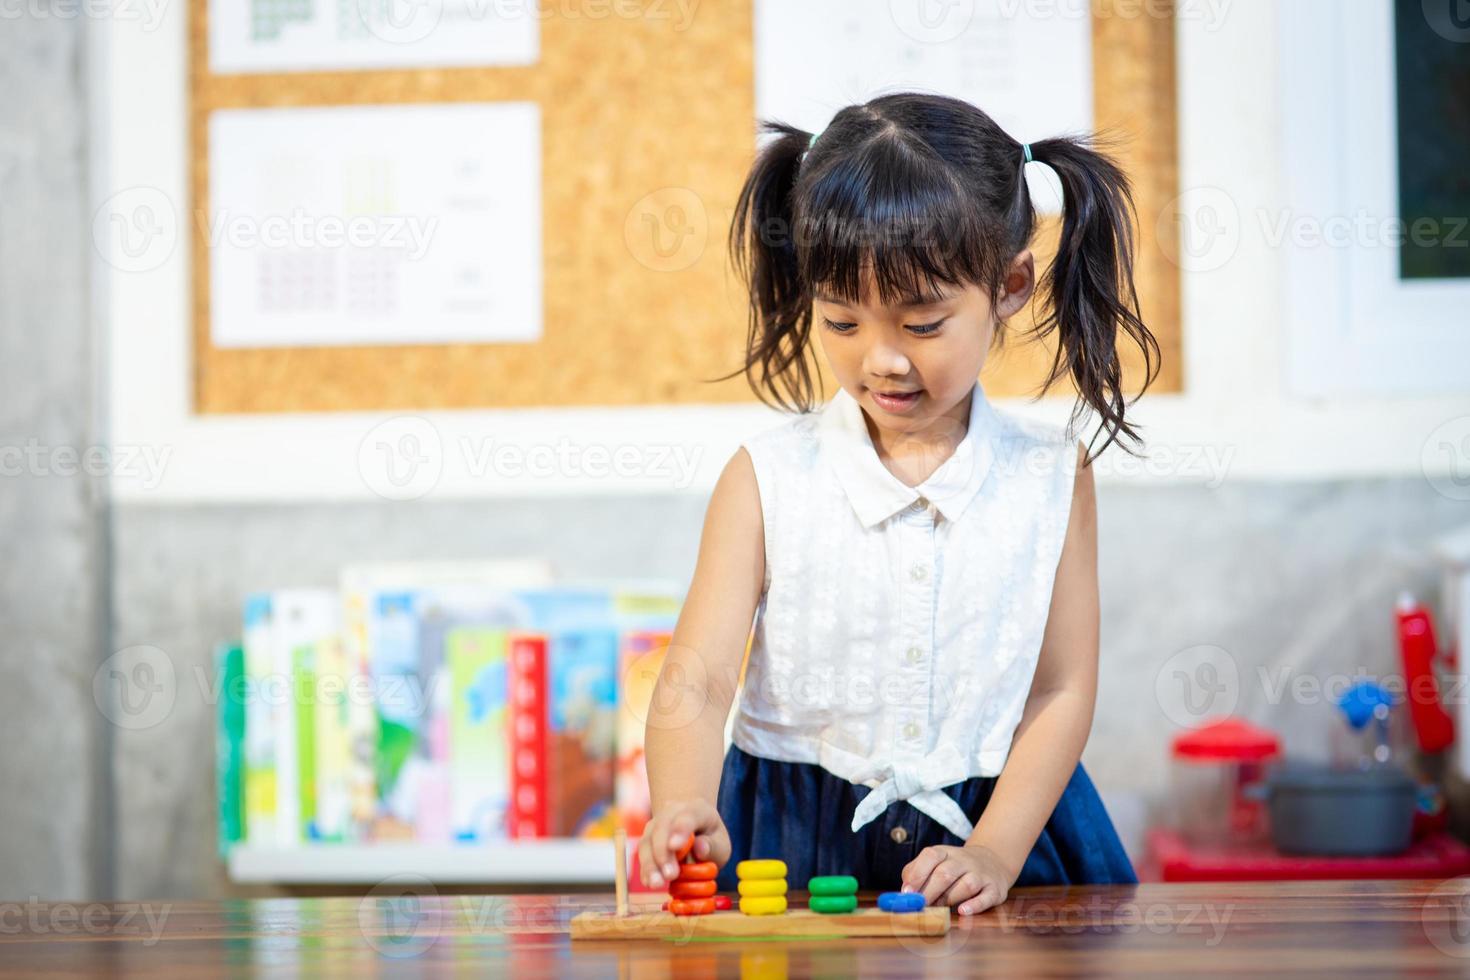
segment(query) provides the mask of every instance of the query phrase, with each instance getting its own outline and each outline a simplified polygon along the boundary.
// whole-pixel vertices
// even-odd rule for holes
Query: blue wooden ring
[[[920,911],[926,906],[923,894],[919,892],[886,892],[879,895],[877,902],[879,910],[898,913]]]

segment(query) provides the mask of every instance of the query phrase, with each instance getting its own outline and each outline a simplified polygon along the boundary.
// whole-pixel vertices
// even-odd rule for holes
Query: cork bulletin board
[[[746,320],[743,289],[731,269],[723,241],[739,189],[754,153],[753,0],[707,2],[677,31],[670,19],[567,16],[564,2],[542,10],[539,62],[531,66],[224,75],[210,73],[207,0],[191,0],[189,91],[193,252],[194,405],[200,414],[748,402],[755,399],[742,377],[709,383],[741,364]],[[211,345],[206,203],[209,199],[209,116],[218,109],[532,100],[541,111],[544,329],[537,342],[333,347],[219,348]],[[1096,125],[1130,136],[1120,157],[1134,180],[1140,217],[1137,277],[1145,320],[1159,338],[1165,359],[1156,390],[1181,390],[1179,270],[1158,240],[1159,217],[1178,193],[1173,17],[1142,16],[1128,0],[1094,0],[1093,41]],[[1050,358],[1046,350],[1018,339],[1031,317],[1025,313],[1012,321],[1014,339],[987,367],[983,380],[990,395],[1032,395]],[[1050,259],[1058,230],[1051,220],[1038,235],[1038,270]]]

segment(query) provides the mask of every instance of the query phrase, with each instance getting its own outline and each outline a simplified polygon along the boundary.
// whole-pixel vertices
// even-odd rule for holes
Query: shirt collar
[[[932,502],[947,521],[957,521],[985,480],[993,460],[993,416],[980,384],[972,388],[968,430],[954,452],[922,483],[911,488],[891,473],[879,458],[871,440],[860,404],[841,387],[823,411],[820,425],[822,446],[863,527],[873,527],[922,498]]]

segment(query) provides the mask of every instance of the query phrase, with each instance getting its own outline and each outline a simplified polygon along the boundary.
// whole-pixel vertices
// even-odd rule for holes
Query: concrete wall
[[[76,474],[87,449],[98,445],[96,378],[99,364],[89,304],[90,216],[87,210],[87,125],[83,19],[46,14],[0,20],[0,159],[0,543],[0,822],[0,898],[77,899],[106,893],[110,888],[106,775],[109,730],[93,702],[92,678],[104,648],[105,520],[101,480]]]

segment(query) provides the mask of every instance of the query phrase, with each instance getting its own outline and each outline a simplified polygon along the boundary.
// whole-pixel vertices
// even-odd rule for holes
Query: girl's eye
[[[943,319],[933,323],[921,325],[906,325],[906,329],[916,336],[923,336],[931,334],[939,330],[945,321]],[[845,322],[835,322],[824,317],[823,322],[827,328],[839,334],[848,333],[855,329],[856,324]]]

